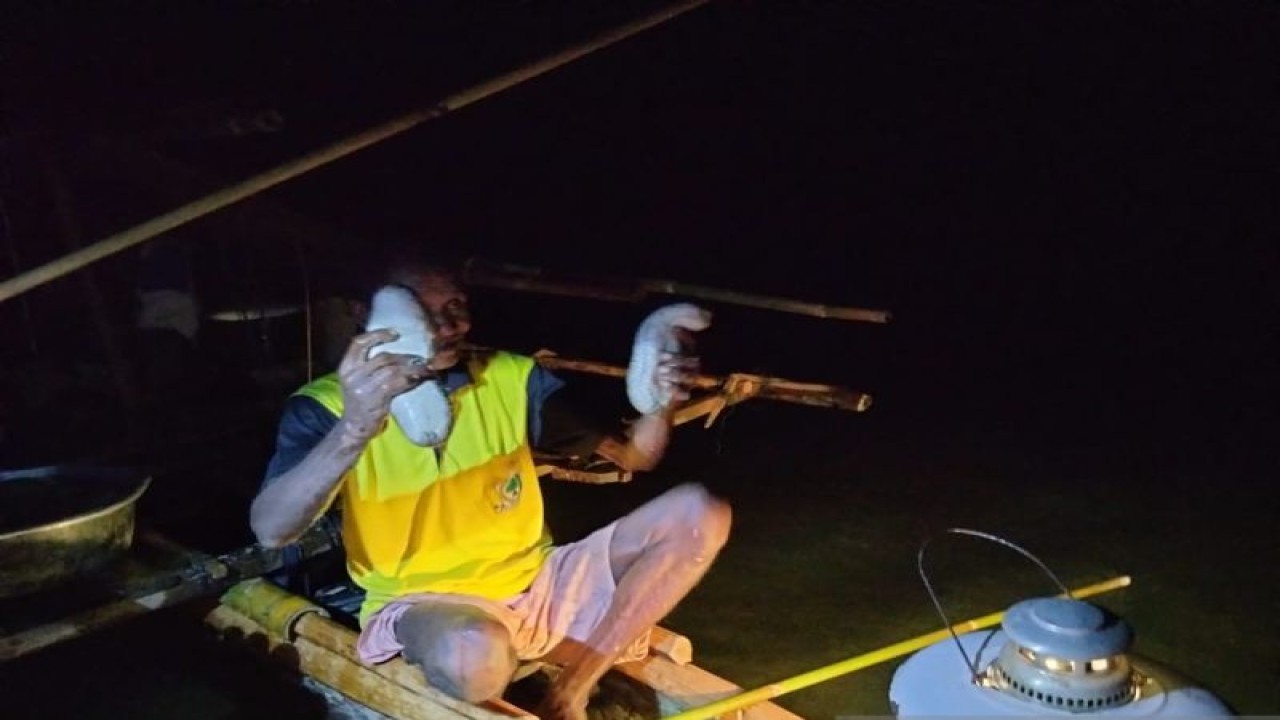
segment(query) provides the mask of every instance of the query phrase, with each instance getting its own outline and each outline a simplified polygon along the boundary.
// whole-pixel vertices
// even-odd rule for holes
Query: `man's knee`
[[[728,540],[732,522],[732,510],[726,501],[711,494],[704,486],[697,484],[684,484],[670,491],[675,508],[676,529],[688,544],[689,550],[699,559],[706,559],[716,555]]]
[[[500,696],[513,676],[517,663],[509,632],[503,624],[478,608],[464,605],[423,605],[408,610],[396,625],[397,636],[405,647],[403,653],[407,661],[420,667],[429,685],[458,699],[474,703]]]

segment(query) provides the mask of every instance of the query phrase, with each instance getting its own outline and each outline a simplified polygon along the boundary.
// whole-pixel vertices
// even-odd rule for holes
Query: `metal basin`
[[[101,567],[126,551],[132,543],[136,502],[150,484],[150,477],[136,470],[78,466],[47,466],[34,468],[0,471],[0,598],[25,595],[52,588]]]

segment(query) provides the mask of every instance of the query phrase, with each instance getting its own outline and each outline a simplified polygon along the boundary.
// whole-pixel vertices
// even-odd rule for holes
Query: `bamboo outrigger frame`
[[[285,550],[266,548],[255,544],[216,557],[181,546],[154,531],[141,531],[136,541],[151,554],[167,556],[166,563],[139,563],[143,567],[107,588],[116,599],[0,637],[0,662],[9,661],[155,611],[176,606],[199,598],[217,594],[240,581],[276,572],[287,565]],[[294,544],[299,558],[309,558],[340,548],[340,540],[329,533],[323,525],[317,523]],[[162,567],[176,561],[180,567]]]
[[[677,407],[673,415],[673,424],[680,425],[705,418],[703,428],[709,428],[726,408],[757,397],[796,404],[831,408],[860,413],[872,406],[872,395],[833,385],[800,382],[782,378],[743,373],[732,373],[723,377],[699,375],[692,381],[692,389],[701,393]],[[537,458],[539,475],[547,475],[554,479],[597,484],[629,481],[632,475],[611,466],[596,470],[572,467],[554,459]],[[562,357],[549,350],[539,350],[533,356],[540,365],[549,369],[593,374],[616,378],[626,378],[627,367],[600,362]]]

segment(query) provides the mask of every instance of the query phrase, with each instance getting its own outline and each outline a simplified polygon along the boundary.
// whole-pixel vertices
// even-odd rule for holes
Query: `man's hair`
[[[379,288],[389,284],[405,284],[423,275],[430,275],[446,279],[459,287],[463,287],[462,276],[458,264],[451,257],[444,255],[429,255],[408,243],[389,247],[374,256],[363,289],[361,300],[367,302]]]

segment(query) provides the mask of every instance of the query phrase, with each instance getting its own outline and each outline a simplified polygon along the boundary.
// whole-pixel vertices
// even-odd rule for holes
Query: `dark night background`
[[[851,525],[876,522],[878,486],[901,484],[909,547],[871,547],[909,572],[921,533],[972,519],[943,509],[966,496],[997,507],[988,530],[1046,497],[1086,497],[1039,515],[1043,536],[1009,519],[1056,559],[1113,549],[1098,539],[1075,546],[1065,535],[1101,526],[1119,545],[1142,542],[1188,558],[1187,583],[1219,589],[1200,598],[1245,609],[1228,649],[1240,666],[1178,657],[1246,713],[1277,712],[1280,659],[1274,649],[1277,542],[1268,527],[1276,513],[1277,174],[1280,161],[1280,8],[1263,2],[719,2],[277,188],[263,197],[357,241],[312,249],[319,284],[343,282],[344,259],[406,238],[457,257],[475,255],[582,274],[661,278],[894,312],[889,326],[859,325],[722,306],[701,347],[708,371],[757,371],[870,391],[877,404],[863,416],[751,402],[711,432],[685,430],[665,480],[696,476],[747,507],[767,505],[793,492],[792,513],[843,514]],[[469,2],[118,4],[89,9],[57,2],[4,11],[6,234],[27,267],[65,252],[31,147],[42,147],[60,160],[86,244],[199,196],[200,191],[140,192],[146,170],[94,154],[94,139],[113,138],[230,182],[640,15],[656,2]],[[98,350],[69,278],[3,304],[6,453],[16,463],[59,459],[41,440],[66,430],[66,406],[15,391],[21,367],[90,360]],[[477,340],[624,361],[629,334],[645,308],[488,292],[476,293]],[[194,241],[205,293],[234,304],[253,260],[257,293],[297,302],[298,282],[290,247],[265,236],[238,239],[209,218],[174,234]],[[133,253],[97,265],[114,321],[128,325]],[[226,138],[208,131],[218,116],[274,107],[285,121],[278,132]],[[157,486],[157,502],[204,490],[233,503],[248,497],[257,478],[248,470],[221,486]],[[821,660],[799,657],[758,679],[723,673],[745,685],[808,669]],[[247,469],[259,462],[270,428],[240,439]],[[84,454],[107,434],[101,424],[64,441]],[[937,461],[939,471],[897,478],[892,470]],[[841,477],[807,493],[807,472]],[[970,480],[958,488],[944,469],[954,460]],[[838,701],[793,707],[820,717]],[[224,539],[215,529],[186,527],[191,536]]]

